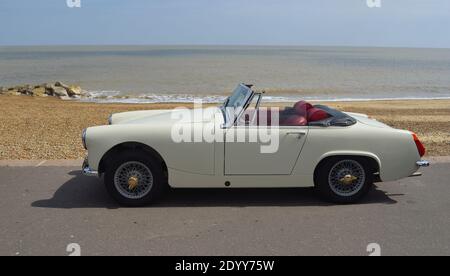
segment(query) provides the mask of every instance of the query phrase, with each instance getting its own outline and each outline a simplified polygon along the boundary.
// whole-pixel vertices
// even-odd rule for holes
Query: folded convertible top
[[[309,125],[314,126],[349,126],[355,124],[356,124],[357,120],[347,114],[337,110],[324,105],[315,105],[314,107],[322,110],[326,112],[330,115],[330,117],[326,119],[320,121],[310,122]]]

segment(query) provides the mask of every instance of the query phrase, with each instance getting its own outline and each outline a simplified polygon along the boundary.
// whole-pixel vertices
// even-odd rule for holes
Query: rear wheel
[[[147,154],[135,151],[127,151],[119,153],[112,157],[106,164],[105,177],[105,185],[108,192],[120,205],[134,207],[147,205],[159,198],[162,193],[165,184],[162,166],[153,158]]]
[[[354,157],[334,157],[336,158],[331,158],[322,163],[316,172],[315,179],[315,186],[320,195],[326,200],[337,203],[354,203],[363,197],[370,189],[373,183],[373,171],[371,168],[369,163],[364,158]]]

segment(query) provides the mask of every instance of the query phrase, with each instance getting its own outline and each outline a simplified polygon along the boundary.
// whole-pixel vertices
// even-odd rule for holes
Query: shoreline
[[[84,157],[85,152],[82,146],[80,137],[82,129],[91,126],[106,124],[108,116],[113,113],[137,110],[154,109],[170,109],[181,106],[192,107],[193,103],[150,103],[144,104],[122,103],[103,103],[85,102],[77,100],[62,100],[52,97],[40,97],[0,95],[0,109],[2,113],[0,121],[0,160],[37,160],[78,159]],[[450,156],[450,99],[428,100],[414,100],[343,101],[318,101],[340,110],[349,112],[364,113],[393,127],[413,131],[417,133],[427,149],[427,156]],[[284,106],[290,103],[267,103],[264,105],[279,106]]]
[[[164,103],[171,104],[188,104],[193,103],[196,101],[201,101],[206,104],[219,104],[224,102],[228,94],[213,94],[207,95],[185,94],[169,94],[133,95],[126,95],[122,96],[118,95],[112,96],[95,96],[95,92],[89,92],[90,96],[81,98],[65,99],[67,100],[103,104],[110,104],[114,103],[121,104],[160,104]],[[267,103],[287,103],[296,102],[301,96],[303,100],[311,102],[360,102],[383,101],[403,101],[426,100],[450,100],[450,96],[420,97],[390,97],[368,98],[358,98],[346,97],[340,98],[320,97],[302,96],[301,91],[296,94],[289,95],[265,94],[263,100]],[[180,98],[185,100],[179,100]]]
[[[450,100],[450,97],[443,96],[445,97],[433,97],[429,98],[421,97],[409,97],[401,98],[403,97],[387,98],[341,98],[337,99],[315,98],[310,98],[306,97],[302,98],[303,100],[314,103],[318,102],[323,103],[329,103],[352,102],[364,102],[403,101],[407,101]],[[131,97],[129,98],[114,98],[106,99],[86,98],[64,99],[61,100],[68,101],[72,101],[88,103],[103,104],[193,104],[195,101],[167,101],[163,102],[151,101],[147,101],[138,97],[136,98]],[[285,103],[287,104],[295,102],[294,98],[291,100],[270,100],[266,99],[264,103],[277,104],[281,104]],[[204,101],[205,104],[220,104],[224,101]],[[202,100],[202,97],[192,97],[198,100]],[[295,98],[299,99],[299,95]]]
[[[120,104],[124,103],[137,104],[159,104],[163,103],[172,104],[187,104],[199,102],[207,104],[219,104],[225,101],[229,93],[196,94],[194,93],[152,93],[148,94],[142,93],[127,94],[120,91],[112,91],[106,90],[96,91],[83,89],[78,85],[68,85],[56,80],[54,83],[28,84],[5,87],[0,86],[0,95],[21,96],[55,97],[64,100],[77,101],[91,103],[115,103]],[[289,103],[298,101],[299,97],[310,102],[357,102],[380,101],[398,101],[421,100],[450,100],[450,94],[444,92],[443,96],[391,96],[387,97],[380,94],[376,97],[369,97],[365,96],[361,97],[350,96],[345,93],[339,93],[331,90],[324,94],[317,93],[316,89],[306,89],[264,89],[256,91],[263,93],[263,101],[267,103]],[[337,98],[329,95],[341,95]]]

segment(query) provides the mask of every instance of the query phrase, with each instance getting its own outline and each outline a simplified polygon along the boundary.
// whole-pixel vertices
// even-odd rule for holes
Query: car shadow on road
[[[313,188],[285,188],[283,189],[172,189],[161,199],[148,208],[161,207],[237,207],[260,206],[331,206],[335,204],[325,202],[318,198],[314,192]],[[114,209],[120,207],[108,195],[101,180],[94,177],[87,177],[82,175],[81,171],[74,171],[69,174],[75,176],[60,187],[50,199],[39,200],[32,203],[32,207],[69,209],[76,208],[105,208]],[[383,191],[375,187],[359,204],[394,204],[397,202],[391,198]]]

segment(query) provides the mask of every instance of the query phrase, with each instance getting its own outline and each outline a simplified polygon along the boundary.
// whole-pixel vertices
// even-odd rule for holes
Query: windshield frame
[[[236,121],[237,121],[247,108],[248,106],[249,101],[253,98],[255,92],[248,86],[242,83],[240,83],[233,92],[233,94],[227,98],[220,108],[222,112],[224,119],[224,123],[221,128],[228,128],[234,125]],[[232,106],[230,105],[230,101],[233,97],[238,95],[238,93],[244,93],[242,100],[239,105],[240,106]],[[241,109],[237,115],[238,116],[232,116],[234,115],[229,113],[230,107],[239,108]],[[234,117],[234,120],[231,119]]]

